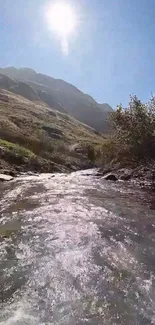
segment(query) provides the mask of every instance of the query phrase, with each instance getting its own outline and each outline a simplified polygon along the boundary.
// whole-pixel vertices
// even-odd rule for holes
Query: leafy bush
[[[115,111],[111,113],[111,120],[113,124],[115,132],[113,137],[104,146],[103,150],[105,154],[111,158],[122,159],[142,160],[155,158],[155,99],[153,96],[147,104],[142,104],[140,100],[136,96],[132,96],[130,100],[128,108],[124,108],[120,104]]]
[[[89,160],[94,163],[96,158],[95,153],[94,147],[90,145],[89,145],[87,149],[87,155]]]
[[[106,164],[110,162],[114,159],[115,159],[118,154],[118,149],[117,144],[118,144],[115,138],[111,137],[109,139],[105,140],[103,146],[102,145],[101,159],[102,163]]]

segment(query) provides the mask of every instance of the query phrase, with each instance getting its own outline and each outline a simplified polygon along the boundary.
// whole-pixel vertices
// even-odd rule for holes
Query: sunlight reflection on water
[[[151,194],[129,186],[107,182],[93,176],[93,171],[90,171],[90,175],[84,176],[84,172],[79,172],[68,175],[59,174],[52,178],[50,174],[37,176],[21,177],[11,185],[11,191],[3,193],[2,202],[2,223],[10,221],[16,224],[16,220],[20,220],[20,230],[16,233],[11,233],[9,238],[1,237],[0,276],[0,289],[2,305],[0,312],[1,325],[43,325],[48,324],[60,325],[85,324],[96,325],[103,324],[107,325],[116,324],[155,324],[155,260],[154,255],[155,243],[154,226],[155,228],[154,211],[149,208]]]

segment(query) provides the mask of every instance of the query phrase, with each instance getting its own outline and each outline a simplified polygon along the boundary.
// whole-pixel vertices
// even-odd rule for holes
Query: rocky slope
[[[0,88],[4,88],[8,90],[23,96],[28,99],[34,101],[38,101],[46,103],[50,107],[64,113],[68,113],[69,114],[80,121],[96,129],[97,131],[105,133],[109,131],[109,126],[107,121],[109,113],[113,109],[107,104],[99,104],[90,96],[82,92],[74,86],[64,81],[59,79],[55,79],[45,75],[38,73],[31,69],[23,68],[17,69],[13,67],[8,68],[0,69],[1,76],[0,77]],[[3,81],[2,75],[7,75],[9,79]]]
[[[88,161],[87,154],[87,146],[95,144],[102,143],[103,139],[95,130],[88,126],[81,123],[70,116],[52,109],[44,105],[38,100],[37,95],[33,102],[9,91],[2,89],[0,91],[0,174],[3,170],[20,171],[33,170],[46,172],[59,171],[75,170],[83,168],[91,167],[91,163]],[[15,89],[15,83],[6,78],[6,84]]]

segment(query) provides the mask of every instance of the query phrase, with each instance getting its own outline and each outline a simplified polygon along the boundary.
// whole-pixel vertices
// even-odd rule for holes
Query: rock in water
[[[123,174],[125,175],[121,175],[120,180],[122,180],[126,181],[130,180],[132,175],[130,174]]]
[[[8,175],[0,174],[0,181],[10,181],[14,178],[12,176]]]
[[[103,178],[106,180],[117,181],[118,180],[115,174],[109,173],[110,174],[106,174]]]

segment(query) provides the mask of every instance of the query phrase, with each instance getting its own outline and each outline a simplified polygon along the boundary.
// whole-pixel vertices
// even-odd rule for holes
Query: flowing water
[[[22,176],[9,183],[0,184],[0,223],[6,226],[0,227],[0,325],[108,325],[122,324],[126,325],[155,324],[155,214],[154,193],[144,191],[126,183],[112,183],[96,177],[94,170],[68,174],[44,174],[33,176]]]

